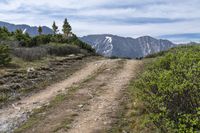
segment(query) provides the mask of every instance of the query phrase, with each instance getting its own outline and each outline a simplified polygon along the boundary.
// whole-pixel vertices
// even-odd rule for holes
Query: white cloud
[[[79,28],[74,28],[74,30],[77,34],[78,31],[80,35],[93,34],[98,33],[96,34],[106,33],[110,33],[119,35],[126,36],[138,37],[142,35],[148,35],[157,36],[165,34],[169,34],[188,33],[198,33],[200,30],[200,23],[194,22],[187,22],[168,24],[158,24],[160,25],[155,24],[137,25],[110,25],[102,24],[100,27],[98,24],[94,24],[90,23],[91,24],[79,22],[73,22],[73,27],[77,27]],[[195,26],[196,28],[194,29],[193,27]],[[79,32],[80,31],[82,32]]]
[[[157,36],[165,34],[192,33],[196,33],[200,31],[200,9],[199,11],[200,4],[199,0],[132,0],[58,0],[54,1],[44,0],[7,0],[6,2],[0,1],[0,15],[1,21],[5,21],[19,24],[23,23],[31,25],[44,25],[51,26],[53,20],[56,20],[60,27],[64,18],[68,17],[73,27],[74,32],[75,32],[79,35],[84,35],[98,33],[110,33],[119,35],[137,37],[135,36],[148,35]],[[135,17],[148,18],[184,19],[187,21],[170,22],[162,23],[143,23],[139,24],[128,22],[127,24],[123,24],[119,21],[113,19],[116,23],[112,23],[112,18],[119,18],[124,20],[128,20]]]

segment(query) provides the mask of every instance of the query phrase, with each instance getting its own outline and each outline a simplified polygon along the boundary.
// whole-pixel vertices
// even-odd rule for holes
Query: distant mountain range
[[[38,35],[38,27],[34,26],[33,27],[28,25],[23,24],[21,25],[10,24],[10,23],[0,21],[0,27],[6,27],[10,32],[15,31],[18,29],[20,29],[25,32],[29,33],[30,36],[34,36]],[[52,29],[48,28],[50,27],[42,26],[43,32],[43,34],[53,34],[53,33]]]
[[[156,39],[149,36],[145,36],[134,39],[134,38],[127,37],[127,38],[114,35],[107,34],[103,34],[101,35],[90,35],[79,38],[84,42],[90,44],[92,47],[96,49],[97,53],[109,57],[113,56],[118,57],[134,58],[139,57],[143,57],[147,55],[165,50],[166,50],[172,47],[177,46],[168,40]],[[5,27],[10,31],[14,31],[18,29],[20,29],[25,32],[29,33],[29,35],[34,36],[38,35],[38,27],[34,26],[24,25],[26,24],[18,25],[12,24],[5,22],[0,21],[0,27],[6,26]],[[43,34],[53,34],[53,30],[48,27],[44,26],[42,27],[43,31]]]
[[[101,35],[90,35],[79,38],[84,42],[90,44],[92,47],[96,49],[97,53],[109,57],[113,56],[118,57],[134,58],[147,56],[147,55],[158,52],[166,50],[172,47],[177,46],[168,40],[156,39],[149,36],[145,36],[134,39],[135,38],[126,37],[128,38],[113,35],[107,34],[103,34]]]

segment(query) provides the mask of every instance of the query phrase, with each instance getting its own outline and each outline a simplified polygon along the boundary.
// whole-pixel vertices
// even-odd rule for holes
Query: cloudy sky
[[[18,24],[28,24],[33,26],[44,25],[51,27],[53,21],[55,20],[60,27],[63,22],[64,18],[69,18],[68,19],[72,26],[73,30],[78,36],[82,36],[90,34],[100,34],[107,33],[129,37],[137,37],[145,35],[149,35],[155,37],[162,38],[166,38],[176,42],[195,41],[200,41],[200,0],[0,0],[0,21],[3,21]]]

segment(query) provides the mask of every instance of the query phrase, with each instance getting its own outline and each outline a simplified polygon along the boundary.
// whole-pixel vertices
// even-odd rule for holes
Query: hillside
[[[98,53],[105,56],[110,57],[114,56],[115,57],[122,57],[131,58],[144,57],[150,54],[156,53],[162,51],[167,50],[172,47],[177,46],[171,42],[167,40],[160,40],[153,38],[149,36],[145,36],[134,39],[135,38],[128,38],[117,36],[107,34],[109,35],[104,34],[106,35],[90,35],[82,37],[80,39],[85,42],[91,45],[97,52]]]

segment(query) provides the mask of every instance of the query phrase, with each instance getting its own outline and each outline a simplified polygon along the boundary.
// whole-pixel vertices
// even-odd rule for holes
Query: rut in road
[[[138,67],[140,63],[139,61],[131,60],[124,60],[118,59],[120,60],[108,60],[106,64],[91,78],[90,78],[84,82],[77,85],[78,90],[68,97],[70,98],[63,101],[58,105],[45,112],[38,116],[42,118],[40,120],[29,128],[22,131],[25,133],[48,133],[52,132],[65,133],[67,132],[72,133],[90,133],[101,132],[106,129],[108,129],[113,120],[112,120],[119,106],[120,99],[123,93],[122,93],[128,85],[130,80],[135,76],[136,67]]]
[[[11,132],[22,123],[26,120],[28,116],[33,109],[39,108],[45,104],[49,104],[47,103],[55,97],[55,96],[64,91],[66,91],[66,88],[70,87],[74,84],[77,84],[88,78],[88,76],[89,76],[95,73],[102,67],[110,61],[108,60],[101,60],[99,61],[95,61],[88,64],[83,68],[80,70],[76,72],[71,76],[65,80],[58,83],[54,84],[39,92],[29,97],[27,97],[5,108],[1,109],[0,110],[0,132],[4,132],[8,133]]]

